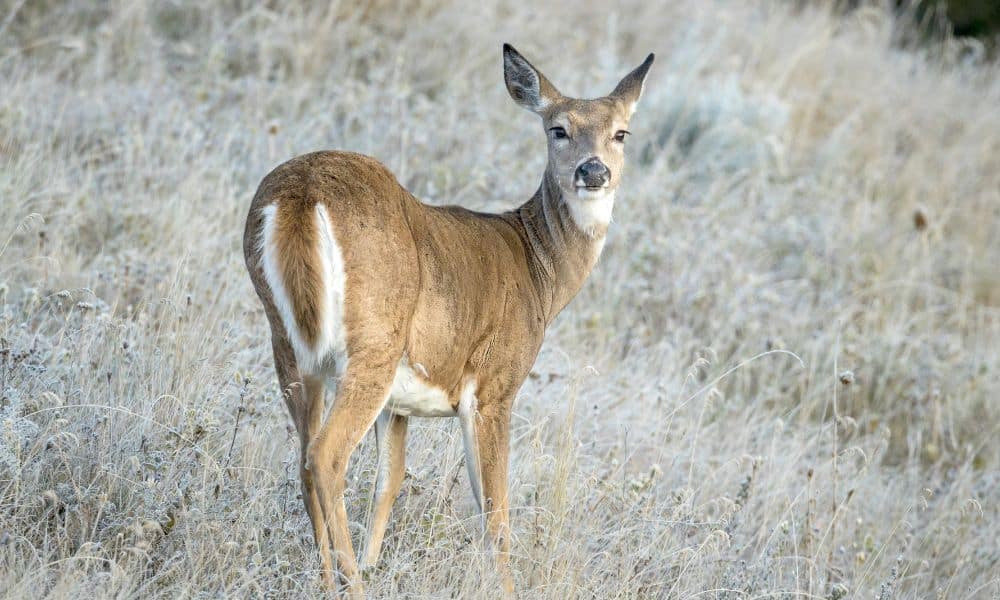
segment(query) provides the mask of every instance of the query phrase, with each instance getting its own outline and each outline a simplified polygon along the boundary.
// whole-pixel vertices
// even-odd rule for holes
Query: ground
[[[972,41],[915,37],[878,6],[838,14],[807,3],[678,1],[551,5],[485,1],[474,12],[458,1],[326,5],[119,1],[102,3],[8,2],[0,8],[0,573],[3,597],[298,597],[320,591],[310,528],[298,495],[297,443],[277,390],[264,316],[243,266],[241,239],[246,210],[258,182],[273,166],[297,154],[322,148],[346,148],[379,157],[423,200],[497,211],[513,207],[536,190],[544,165],[544,135],[536,118],[511,103],[502,82],[500,44],[511,41],[567,95],[601,96],[651,51],[658,53],[625,150],[629,159],[604,255],[590,281],[554,325],[515,407],[511,479],[514,575],[523,598],[991,598],[1000,594],[1000,73]],[[371,598],[493,597],[498,587],[466,484],[457,422],[425,419],[411,427],[407,479],[395,509],[380,566],[366,575]],[[348,510],[359,548],[374,480],[373,440],[365,440],[349,470]]]

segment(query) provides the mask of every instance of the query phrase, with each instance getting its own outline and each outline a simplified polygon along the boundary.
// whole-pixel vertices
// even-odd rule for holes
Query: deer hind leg
[[[333,565],[330,545],[311,471],[306,466],[307,450],[313,438],[320,430],[324,405],[324,387],[322,381],[314,378],[300,378],[289,345],[275,340],[273,344],[276,368],[280,387],[300,440],[300,477],[303,501],[312,524],[315,543],[320,554],[321,564],[324,574],[332,573]]]
[[[302,420],[299,432],[301,445],[300,452],[300,473],[302,484],[303,499],[312,524],[314,537],[320,552],[321,563],[324,574],[331,573],[333,566],[330,541],[328,531],[323,522],[323,517],[313,473],[306,465],[308,449],[314,437],[320,430],[324,405],[324,384],[321,379],[305,378],[303,382],[303,394],[307,404],[307,413]]]
[[[333,406],[317,436],[313,440],[307,452],[307,468],[312,472],[327,533],[332,540],[340,573],[346,581],[351,597],[363,597],[363,587],[359,575],[356,557],[350,538],[344,497],[346,470],[351,454],[384,407],[399,357],[388,360],[374,360],[359,356],[351,356],[347,369],[339,383]],[[328,573],[328,579],[332,579],[332,573]]]
[[[388,519],[402,484],[405,473],[405,448],[407,428],[407,417],[393,414],[387,410],[383,410],[376,421],[375,428],[377,442],[378,466],[375,490],[374,511],[369,532],[365,556],[362,562],[362,569],[373,567],[377,564]]]

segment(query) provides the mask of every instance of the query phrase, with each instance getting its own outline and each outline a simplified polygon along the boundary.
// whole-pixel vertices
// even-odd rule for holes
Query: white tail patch
[[[266,282],[271,290],[273,299],[295,354],[297,365],[301,372],[313,374],[322,372],[325,364],[332,355],[337,372],[342,372],[346,365],[346,336],[344,324],[344,300],[345,274],[342,254],[333,233],[325,206],[319,202],[315,208],[321,277],[320,321],[317,340],[311,345],[306,342],[296,321],[291,301],[283,282],[283,276],[279,268],[275,243],[275,219],[278,208],[274,203],[262,209],[264,220],[260,241],[261,261]]]

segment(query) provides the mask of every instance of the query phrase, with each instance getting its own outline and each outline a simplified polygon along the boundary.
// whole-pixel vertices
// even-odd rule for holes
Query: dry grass
[[[5,597],[296,597],[317,592],[316,560],[296,481],[296,443],[277,393],[263,315],[243,268],[240,246],[245,211],[259,178],[283,159],[317,148],[348,148],[378,156],[423,199],[496,211],[512,207],[535,190],[543,165],[543,138],[536,121],[511,103],[501,83],[500,43],[511,40],[569,94],[602,94],[650,49],[659,55],[633,128],[630,165],[605,254],[590,283],[557,321],[516,406],[511,482],[518,589],[524,598],[753,598],[770,597],[985,598],[1000,595],[1000,83],[1000,67],[976,60],[976,48],[954,41],[905,51],[893,45],[899,28],[877,7],[839,18],[817,9],[790,14],[782,3],[630,2],[619,8],[485,2],[476,12],[449,0],[416,1],[403,11],[384,1],[360,10],[348,3],[242,8],[243,2],[5,2],[0,9],[0,384],[0,593]],[[381,567],[367,578],[372,597],[489,597],[497,589],[464,479],[457,426],[450,421],[420,420],[411,435],[407,482],[394,512]],[[350,515],[359,534],[366,519],[374,458],[369,439],[351,467]]]

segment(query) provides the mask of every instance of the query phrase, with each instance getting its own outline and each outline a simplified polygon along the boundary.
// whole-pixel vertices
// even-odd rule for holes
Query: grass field
[[[475,11],[458,1],[308,4],[124,0],[103,3],[7,0],[0,7],[0,597],[298,597],[321,593],[311,531],[298,494],[297,442],[277,390],[264,315],[244,269],[240,236],[256,183],[275,165],[306,150],[343,147],[379,157],[419,198],[484,210],[507,210],[535,191],[544,167],[544,137],[536,119],[511,103],[502,81],[500,43],[511,41],[568,95],[602,96],[650,51],[658,53],[626,149],[630,159],[604,255],[587,286],[555,323],[515,407],[511,477],[514,571],[520,598],[997,598],[1000,592],[1000,70],[975,43],[952,40],[902,48],[906,30],[877,6],[842,15],[780,2],[626,2],[617,7],[483,1]],[[499,587],[466,483],[457,422],[427,419],[411,425],[407,479],[392,516],[381,565],[366,578],[371,598],[491,598]],[[367,438],[350,467],[348,505],[357,548],[368,515],[375,456]]]

